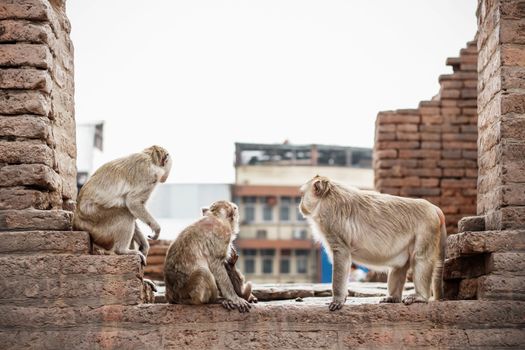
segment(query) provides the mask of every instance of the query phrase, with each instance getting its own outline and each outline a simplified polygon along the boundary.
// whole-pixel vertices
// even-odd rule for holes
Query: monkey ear
[[[323,179],[322,180],[318,180],[314,181],[313,186],[314,194],[318,197],[322,197],[326,195],[329,191],[330,189],[330,185],[328,181]]]
[[[207,207],[202,207],[201,210],[203,216],[207,214],[208,213],[210,209]]]

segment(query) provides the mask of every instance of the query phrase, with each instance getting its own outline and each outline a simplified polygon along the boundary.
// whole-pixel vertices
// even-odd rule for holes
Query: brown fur
[[[231,245],[239,229],[239,217],[237,205],[226,201],[213,202],[210,208],[203,211],[204,216],[194,223],[183,230],[169,248],[166,256],[164,271],[166,290],[166,297],[169,303],[200,304],[217,302],[219,291],[224,298],[222,305],[229,309],[237,308],[241,312],[247,312],[251,306],[248,301],[238,297],[224,263],[229,259]]]
[[[330,306],[330,310],[340,309],[346,300],[348,275],[352,260],[360,264],[373,268],[389,268],[388,287],[389,295],[383,302],[400,302],[408,268],[413,267],[416,294],[406,297],[403,301],[407,304],[427,301],[431,295],[431,289],[435,299],[442,299],[442,272],[445,253],[446,232],[443,214],[440,209],[423,199],[413,199],[387,195],[343,186],[325,177],[316,176],[301,187],[302,195],[300,210],[313,227],[314,232],[322,242],[333,262],[333,300]]]
[[[252,294],[252,286],[251,282],[245,282],[245,278],[243,274],[235,267],[238,257],[236,250],[231,246],[231,251],[229,259],[224,263],[229,276],[235,291],[237,295],[250,302],[258,303],[258,299]]]
[[[154,233],[151,239],[157,239],[160,233],[160,226],[144,207],[157,183],[166,181],[171,168],[171,160],[167,151],[160,146],[152,146],[138,153],[106,163],[95,172],[81,189],[78,198],[73,223],[75,229],[88,231],[96,245],[119,254],[138,254],[145,265],[149,246],[147,240],[134,221],[138,219],[149,225]],[[139,248],[139,252],[130,248],[132,242],[136,242]]]

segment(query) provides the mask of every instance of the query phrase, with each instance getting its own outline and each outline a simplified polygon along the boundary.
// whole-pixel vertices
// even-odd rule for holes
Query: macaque
[[[257,303],[258,299],[252,294],[252,286],[251,282],[245,282],[245,278],[243,274],[235,267],[238,257],[237,252],[232,245],[230,248],[230,257],[224,264],[233,286],[235,291],[237,295],[251,303]]]
[[[412,199],[360,190],[342,185],[325,177],[316,176],[301,187],[302,198],[299,209],[313,228],[314,234],[321,241],[333,263],[333,299],[328,308],[332,311],[343,308],[348,292],[347,282],[352,261],[359,264],[373,269],[388,268],[388,295],[380,302],[395,303],[400,302],[408,268],[412,267],[415,293],[405,297],[402,301],[407,305],[417,302],[427,302],[432,295],[434,301],[443,298],[443,285],[442,280],[446,243],[446,231],[444,215],[440,209],[424,199]]]
[[[167,301],[171,303],[191,304],[196,305],[219,302],[219,291],[223,298],[221,305],[230,310],[237,308],[241,312],[247,312],[251,307],[250,303],[237,294],[229,274],[225,266],[230,257],[232,243],[239,231],[239,213],[236,205],[226,201],[216,201],[209,208],[203,211],[203,217],[183,230],[169,248],[166,256],[164,271]]]
[[[140,152],[107,163],[100,167],[88,180],[79,192],[73,223],[75,229],[88,231],[95,245],[109,251],[119,254],[138,254],[143,265],[146,265],[146,259],[149,249],[149,243],[137,225],[136,218],[148,225],[154,233],[149,239],[158,239],[160,232],[160,226],[146,209],[145,204],[158,182],[164,183],[167,179],[171,170],[172,160],[168,153],[164,148],[157,146],[152,146]],[[130,248],[135,241],[138,245],[138,251]]]

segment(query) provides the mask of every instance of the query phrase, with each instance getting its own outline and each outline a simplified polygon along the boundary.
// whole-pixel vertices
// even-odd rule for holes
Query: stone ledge
[[[4,254],[47,254],[51,253],[55,254],[59,253],[72,254],[88,254],[90,251],[90,240],[88,232],[74,231],[21,231],[17,232],[0,232],[0,257]]]
[[[28,209],[24,210],[0,210],[0,230],[12,231],[33,230],[71,230],[72,226],[72,212],[61,210],[45,210]]]
[[[464,232],[452,235],[447,238],[447,258],[453,258],[465,255],[496,252],[525,251],[525,230],[508,230],[506,231],[493,231],[471,232]]]
[[[62,308],[15,307],[10,305],[0,305],[0,340],[5,343],[28,348],[38,347],[87,349],[98,348],[162,348],[173,347],[197,349],[210,348],[250,349],[263,348],[343,348],[353,346],[368,348],[380,347],[405,348],[430,346],[463,348],[473,346],[503,347],[507,346],[519,348],[525,346],[525,333],[524,326],[525,302],[497,301],[492,302],[480,301],[436,302],[407,306],[400,304],[371,304],[369,299],[364,302],[351,298],[342,310],[334,312],[328,311],[329,298],[308,298],[302,303],[283,301],[257,304],[250,313],[242,314],[235,311],[228,311],[217,305],[196,306],[157,304],[133,306],[117,306]]]

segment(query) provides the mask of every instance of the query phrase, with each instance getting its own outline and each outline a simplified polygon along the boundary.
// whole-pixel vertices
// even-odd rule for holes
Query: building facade
[[[319,246],[313,239],[309,226],[299,211],[300,193],[299,189],[302,184],[317,174],[326,176],[343,183],[364,189],[373,189],[372,149],[337,146],[318,145],[264,144],[236,143],[235,171],[236,179],[232,191],[233,198],[239,205],[241,220],[240,233],[236,243],[239,250],[239,267],[248,279],[258,283],[317,282],[321,281],[321,251]]]

